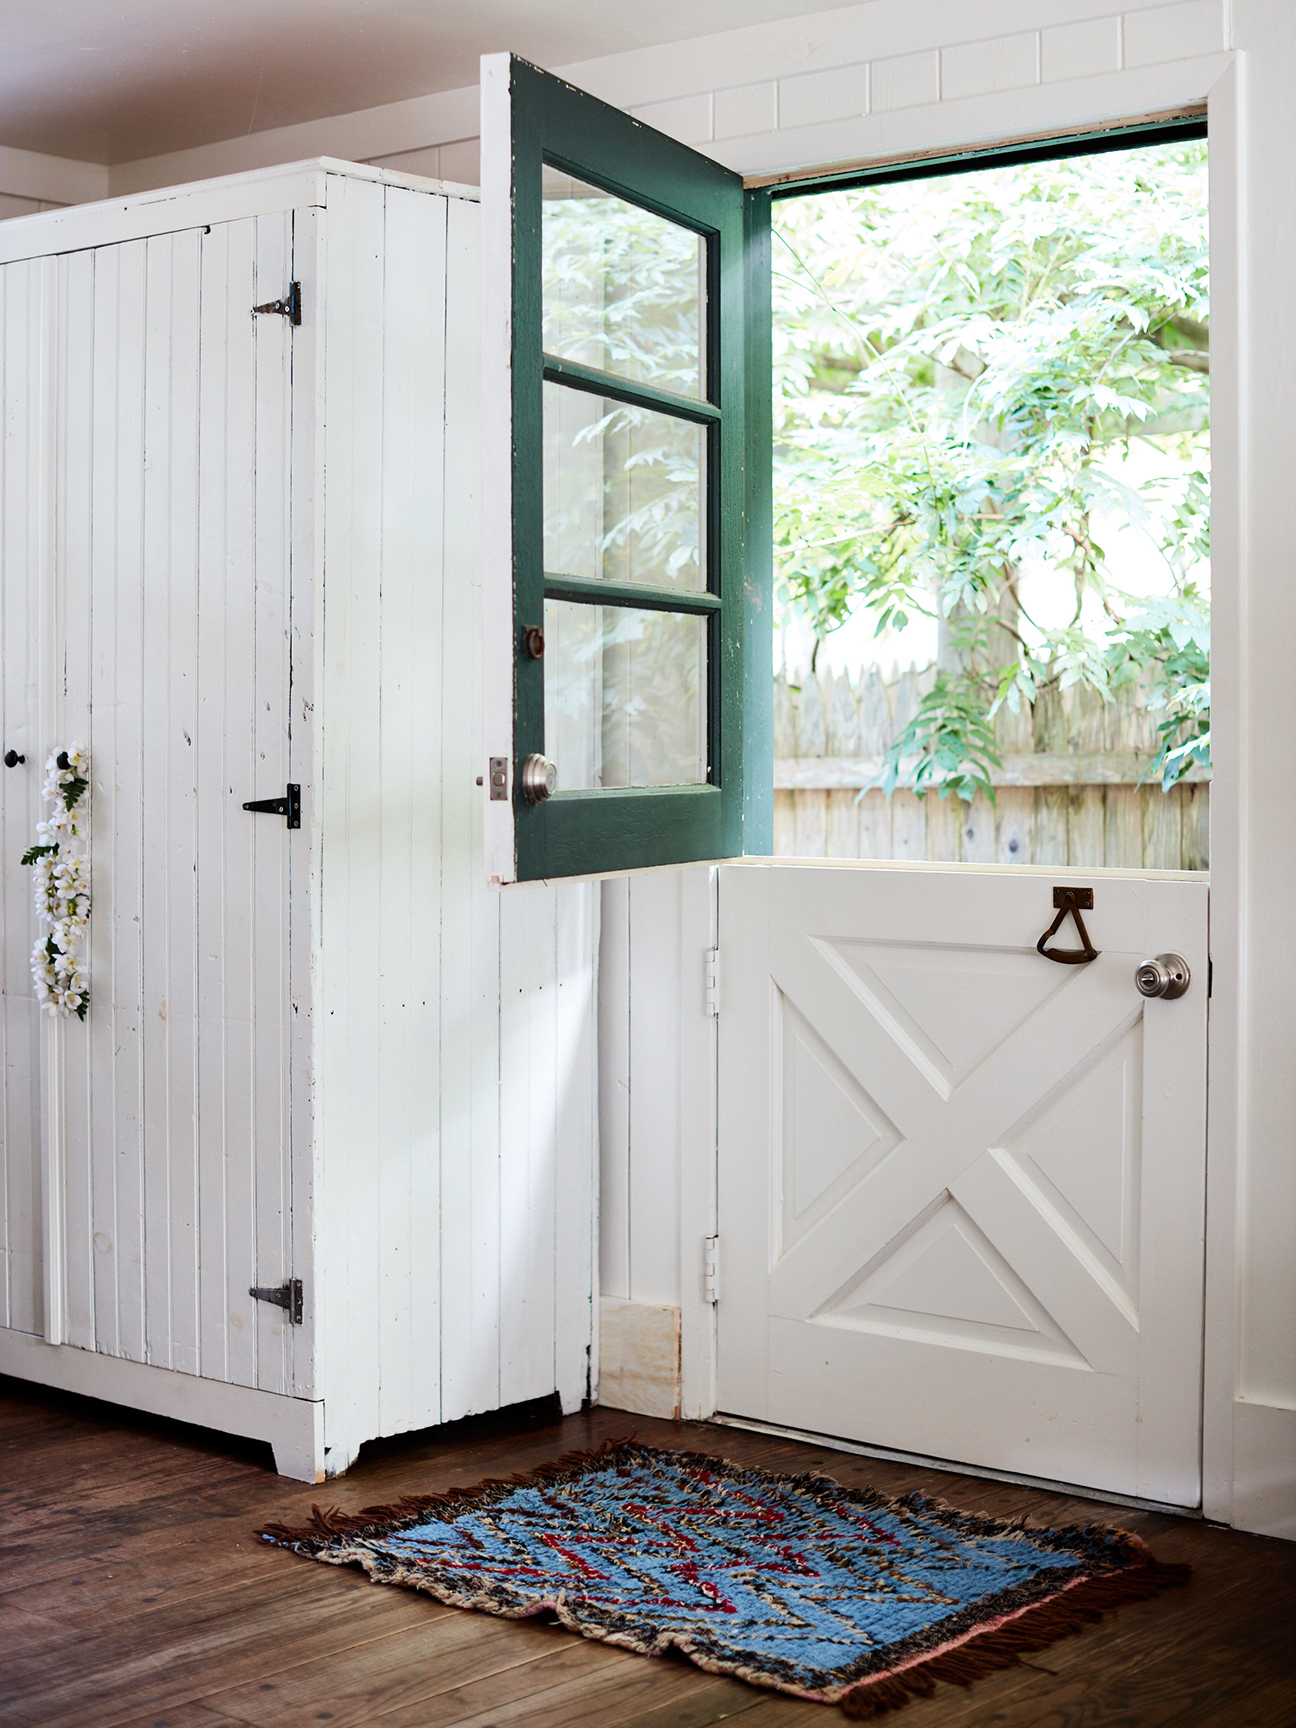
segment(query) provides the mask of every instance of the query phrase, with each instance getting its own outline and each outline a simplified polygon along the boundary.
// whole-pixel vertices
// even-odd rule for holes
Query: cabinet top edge
[[[0,264],[22,261],[200,226],[304,206],[328,207],[330,182],[343,177],[470,202],[478,202],[478,188],[330,157],[316,157],[297,162],[134,193],[0,221]]]

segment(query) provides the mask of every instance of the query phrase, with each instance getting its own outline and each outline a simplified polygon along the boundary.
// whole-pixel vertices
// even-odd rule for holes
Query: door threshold
[[[1067,1495],[1127,1508],[1173,1515],[1201,1521],[1204,1515],[1200,1507],[1188,1507],[1047,1479],[851,1441],[838,1437],[791,1428],[718,1412],[706,1419],[711,1423],[821,1446],[846,1453]]]

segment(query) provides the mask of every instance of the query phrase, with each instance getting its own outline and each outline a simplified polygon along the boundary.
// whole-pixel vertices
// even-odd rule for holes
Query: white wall
[[[1296,720],[1288,647],[1296,624],[1291,542],[1283,507],[1288,496],[1292,363],[1274,340],[1296,270],[1296,225],[1273,217],[1289,209],[1296,23],[1290,0],[1182,0],[1121,10],[1106,0],[997,0],[993,9],[956,0],[873,0],[870,4],[561,68],[565,76],[749,174],[772,175],[820,163],[909,153],[1132,118],[1212,99],[1212,198],[1215,265],[1216,786],[1214,791],[1210,1246],[1206,1434],[1208,1512],[1247,1527],[1296,1535],[1296,1165],[1296,1008],[1285,980],[1296,807],[1265,790],[1287,782],[1286,743]],[[647,1115],[625,1102],[625,1120],[652,1123],[626,1141],[610,1117],[604,1252],[615,1291],[662,1301],[677,1287],[688,1315],[696,1225],[687,1196],[693,1166],[680,1150],[697,1114],[670,1100],[670,1064],[652,1063]],[[456,91],[118,167],[108,174],[111,192],[161,185],[326,152],[468,181],[475,178],[476,92]],[[616,894],[625,893],[631,976],[650,975],[647,1002],[681,1051],[697,944],[655,928],[646,946],[635,941],[635,889],[607,891],[615,922]],[[21,187],[0,175],[0,192],[52,198],[53,158],[42,181],[25,162]],[[676,1245],[646,1218],[665,1214],[658,1188],[689,1218]],[[604,1035],[644,1019],[633,990],[626,1009],[609,1006]],[[675,947],[678,981],[664,958],[663,942]]]
[[[1009,131],[1050,129],[1060,123],[1057,90],[1084,84],[1086,121],[1129,116],[1131,73],[1138,73],[1138,102],[1148,111],[1178,102],[1185,86],[1206,92],[1227,45],[1226,0],[1184,0],[1123,10],[1111,0],[997,0],[993,8],[945,0],[872,0],[854,7],[584,62],[556,68],[564,77],[748,174],[992,138]],[[328,153],[453,180],[477,181],[477,91],[457,90],[116,166],[109,172],[113,194]]]
[[[0,145],[0,220],[57,207],[104,198],[109,195],[109,171],[106,167]]]

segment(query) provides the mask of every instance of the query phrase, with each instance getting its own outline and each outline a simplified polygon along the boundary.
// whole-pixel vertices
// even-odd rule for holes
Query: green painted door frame
[[[772,610],[769,193],[745,192],[739,175],[516,57],[510,59],[512,247],[511,407],[512,421],[513,767],[511,775],[517,880],[532,880],[768,852],[772,849]],[[707,773],[703,785],[562,791],[541,802],[528,802],[520,769],[530,755],[544,755],[544,662],[525,648],[526,628],[543,620],[545,598],[627,605],[702,616],[707,630]],[[564,579],[545,581],[542,392],[546,382],[655,410],[701,426],[706,443],[705,500],[706,590],[690,591]],[[696,232],[705,241],[705,396],[697,402],[544,353],[542,341],[542,172],[547,165]]]

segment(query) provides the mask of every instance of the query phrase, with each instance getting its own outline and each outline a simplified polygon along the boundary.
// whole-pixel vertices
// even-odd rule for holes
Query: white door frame
[[[1212,299],[1217,334],[1212,382],[1212,534],[1214,566],[1234,579],[1214,584],[1212,609],[1213,777],[1211,808],[1211,949],[1216,986],[1208,1022],[1207,1217],[1203,1440],[1203,1509],[1205,1516],[1233,1522],[1233,1416],[1238,1364],[1238,1184],[1244,1139],[1241,1052],[1245,1035],[1242,924],[1242,840],[1251,797],[1244,775],[1243,728],[1247,451],[1242,429],[1245,346],[1242,268],[1246,190],[1244,57],[1234,52],[1207,93]],[[717,1231],[716,1193],[718,1185],[716,1019],[701,1023],[686,992],[699,953],[717,945],[717,872],[704,866],[683,871],[681,938],[684,1032],[681,1042],[681,1416],[699,1418],[716,1412],[716,1310],[703,1292],[702,1242]],[[1172,88],[1179,67],[1162,65],[1148,75],[1147,113],[1200,105],[1201,88]],[[947,114],[931,109],[931,148],[949,149]],[[1053,127],[1079,130],[1111,118],[1063,112]],[[1196,69],[1184,62],[1188,80]]]

